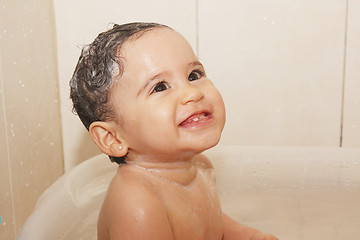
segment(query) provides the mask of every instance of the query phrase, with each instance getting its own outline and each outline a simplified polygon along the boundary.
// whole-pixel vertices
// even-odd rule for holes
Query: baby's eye
[[[160,92],[168,89],[169,88],[170,88],[167,83],[163,82],[160,82],[156,84],[151,92],[152,93]]]
[[[192,71],[189,76],[188,79],[189,81],[193,81],[201,78],[204,74],[203,72],[199,70],[194,70],[196,71]]]

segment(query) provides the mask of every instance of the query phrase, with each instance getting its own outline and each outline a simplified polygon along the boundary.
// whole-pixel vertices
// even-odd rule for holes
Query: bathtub
[[[219,146],[205,152],[214,164],[221,203],[224,211],[239,222],[273,234],[282,240],[317,240],[321,239],[332,240],[360,239],[360,149],[304,147],[255,147]],[[96,220],[108,185],[118,166],[110,162],[105,155],[99,155],[85,161],[64,175],[45,191],[39,199],[33,212],[26,222],[17,238],[19,240],[41,240],[56,239],[81,240],[96,239]]]

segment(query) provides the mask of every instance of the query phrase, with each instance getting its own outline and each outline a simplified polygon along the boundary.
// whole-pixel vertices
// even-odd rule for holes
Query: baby
[[[218,144],[225,121],[225,109],[221,95],[206,75],[204,68],[183,36],[167,26],[153,23],[132,23],[121,25],[114,25],[112,29],[99,35],[92,44],[84,48],[70,83],[74,108],[100,150],[109,156],[111,160],[119,164],[119,168],[108,189],[98,220],[98,240],[114,239],[179,240],[225,240],[229,239],[248,240],[275,240],[275,237],[237,223],[222,212],[217,194],[213,167],[209,160],[200,153]]]

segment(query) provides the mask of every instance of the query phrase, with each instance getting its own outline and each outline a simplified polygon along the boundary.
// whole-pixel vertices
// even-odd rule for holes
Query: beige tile
[[[0,53],[0,167],[0,190],[1,188],[0,197],[0,214],[1,218],[0,231],[0,239],[13,239],[15,236],[15,228],[13,222],[14,221],[12,213],[13,213],[13,202],[12,194],[11,181],[9,169],[9,165],[8,146],[5,121],[5,104],[4,104],[1,68],[1,62],[2,58]]]
[[[349,0],[348,20],[347,37],[346,66],[345,80],[344,105],[343,139],[343,147],[360,147],[360,44],[360,30],[359,26],[360,18],[360,2],[355,0]]]
[[[32,210],[40,194],[56,179],[63,173],[62,143],[57,81],[57,71],[55,53],[55,34],[53,13],[51,2],[45,0],[41,1],[34,0],[21,3],[14,1],[9,1],[1,7],[0,20],[1,37],[0,41],[1,69],[3,88],[4,110],[6,119],[7,145],[9,169],[7,178],[13,193],[13,203],[15,227],[15,232],[17,233]]]
[[[340,134],[341,104],[346,1],[309,0],[299,1],[267,0],[253,1],[228,1],[227,2],[199,0],[199,54],[206,66],[208,74],[223,94],[227,107],[227,123],[222,142],[226,144],[257,145],[339,146]]]
[[[65,165],[66,170],[70,169],[80,162],[98,153],[97,147],[93,143],[85,129],[78,118],[71,113],[71,109],[72,105],[69,99],[69,90],[68,83],[71,77],[80,54],[80,47],[93,41],[97,34],[109,28],[109,23],[123,23],[135,21],[144,21],[157,22],[169,25],[181,33],[187,38],[194,48],[196,48],[196,8],[195,1],[191,0],[178,1],[156,0],[152,1],[130,0],[119,1],[117,0],[110,0],[105,2],[97,1],[78,0],[76,1],[68,0],[55,0],[55,5],[57,37],[59,72],[59,81],[61,97],[62,126],[64,143]],[[86,5],[86,11],[83,10]]]

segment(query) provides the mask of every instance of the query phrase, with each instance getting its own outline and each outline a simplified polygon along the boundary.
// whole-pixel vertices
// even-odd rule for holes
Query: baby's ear
[[[89,128],[89,132],[91,137],[96,144],[100,149],[102,152],[109,156],[118,157],[122,157],[126,155],[128,150],[128,148],[126,142],[122,140],[120,136],[115,130],[112,123],[106,122],[98,121],[92,123]]]

